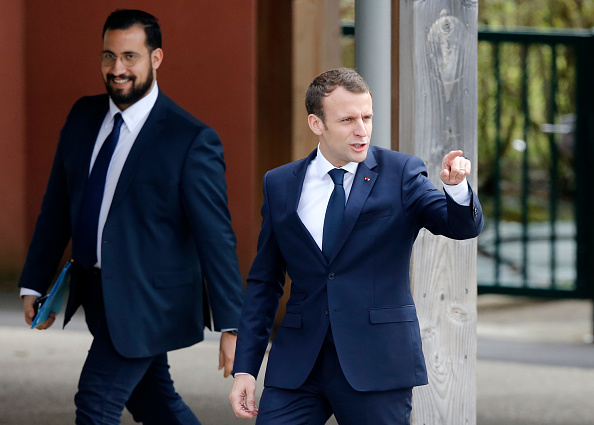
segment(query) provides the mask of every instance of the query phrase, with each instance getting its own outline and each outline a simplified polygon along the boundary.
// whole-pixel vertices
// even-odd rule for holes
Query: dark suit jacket
[[[144,357],[191,345],[202,340],[204,323],[202,306],[207,292],[216,329],[237,328],[243,289],[235,250],[236,240],[231,225],[227,202],[223,148],[216,132],[190,115],[161,93],[133,146],[120,176],[102,236],[102,280],[106,319],[112,340],[118,352],[127,357]],[[19,285],[43,293],[48,289],[71,236],[71,230],[77,221],[94,143],[109,106],[107,95],[81,98],[73,107],[62,130],[47,189]],[[67,317],[79,306],[71,298]]]
[[[380,391],[426,384],[427,378],[416,311],[410,289],[409,274],[410,255],[414,240],[422,226],[434,233],[457,239],[473,238],[479,234],[483,225],[481,206],[473,192],[470,206],[461,206],[430,184],[424,163],[419,158],[371,146],[365,161],[359,165],[346,206],[342,232],[336,254],[328,262],[298,216],[297,208],[307,167],[316,154],[268,172],[264,179],[263,221],[258,244],[258,252],[249,274],[239,330],[234,371],[257,375],[265,352],[287,272],[292,281],[286,313],[274,340],[268,360],[265,386],[297,389],[306,379],[316,360],[330,324],[341,366],[348,381],[358,391]]]

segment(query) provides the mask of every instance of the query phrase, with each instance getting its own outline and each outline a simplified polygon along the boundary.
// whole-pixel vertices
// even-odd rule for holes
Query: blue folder
[[[70,259],[63,268],[54,285],[46,301],[40,308],[32,323],[31,328],[34,328],[47,320],[52,312],[59,314],[69,292],[71,276],[70,268],[74,260]]]

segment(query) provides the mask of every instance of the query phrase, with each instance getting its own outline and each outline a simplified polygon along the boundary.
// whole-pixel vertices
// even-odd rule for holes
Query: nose
[[[117,56],[115,62],[112,66],[112,71],[114,75],[120,75],[125,73],[127,68],[124,65],[121,56]]]
[[[365,125],[364,121],[360,118],[356,121],[355,131],[354,129],[354,134],[359,137],[365,137],[368,135],[366,126]]]

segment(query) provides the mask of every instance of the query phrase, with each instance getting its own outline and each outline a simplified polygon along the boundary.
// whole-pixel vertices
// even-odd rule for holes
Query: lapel
[[[80,161],[83,168],[85,177],[88,177],[91,159],[96,140],[102,124],[109,109],[109,99],[107,95],[104,95],[99,97],[93,111],[88,114],[89,118],[89,122],[85,125],[81,132],[81,140],[85,141],[82,154],[83,154],[84,161]]]
[[[145,153],[150,147],[164,126],[164,122],[166,118],[168,108],[167,106],[168,98],[160,91],[157,100],[146,121],[137,137],[127,158],[118,181],[110,209],[110,213],[124,198],[127,190],[134,176],[139,163]]]
[[[322,262],[327,262],[321,250],[299,217],[297,211],[298,205],[301,195],[306,172],[310,163],[317,156],[317,148],[312,151],[308,157],[303,160],[298,162],[293,170],[293,173],[288,180],[286,188],[287,198],[287,214],[289,218],[289,225],[295,229],[299,229],[297,232],[306,244],[309,244],[312,250],[317,252],[316,254]]]
[[[102,95],[97,97],[97,101],[92,104],[88,111],[85,112],[89,119],[80,122],[80,127],[77,131],[77,145],[80,140],[79,150],[75,156],[78,160],[76,162],[75,175],[73,179],[75,189],[73,190],[72,197],[73,204],[77,204],[77,212],[80,208],[80,204],[86,185],[88,179],[91,159],[96,140],[102,124],[109,109],[109,99],[107,95]]]
[[[338,253],[348,238],[377,179],[378,173],[373,170],[377,164],[372,149],[369,149],[367,157],[358,167],[345,209],[345,214],[341,233],[333,257],[328,261],[307,229],[300,219],[297,213],[297,208],[301,193],[306,172],[309,164],[317,154],[317,148],[303,161],[299,162],[293,171],[293,176],[287,181],[287,212],[290,218],[289,224],[301,229],[300,234],[314,249],[322,262],[327,263],[331,262]]]
[[[355,225],[363,207],[377,179],[378,173],[373,170],[377,164],[371,147],[368,152],[367,157],[363,162],[359,164],[345,208],[344,219],[340,234],[334,254],[329,261],[330,262],[335,258],[348,238]]]

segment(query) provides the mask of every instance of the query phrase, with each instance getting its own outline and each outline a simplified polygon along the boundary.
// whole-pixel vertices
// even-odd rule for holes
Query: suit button
[[[330,273],[328,276],[329,281],[330,280],[334,280],[335,276],[335,274],[334,273]]]
[[[473,207],[473,216],[476,217],[478,216],[478,209],[475,204]]]

